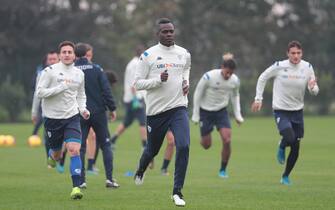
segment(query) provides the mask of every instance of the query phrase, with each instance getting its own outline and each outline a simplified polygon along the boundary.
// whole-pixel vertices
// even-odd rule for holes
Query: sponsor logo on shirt
[[[164,64],[159,64],[157,65],[157,69],[159,69],[166,68],[164,69],[169,68],[183,68],[184,66],[184,64],[171,63],[168,63]]]
[[[78,65],[80,66],[75,66],[78,68],[82,70],[91,69],[93,69],[93,65]]]
[[[282,78],[286,79],[295,80],[302,79],[306,79],[306,76],[302,75],[282,75]]]

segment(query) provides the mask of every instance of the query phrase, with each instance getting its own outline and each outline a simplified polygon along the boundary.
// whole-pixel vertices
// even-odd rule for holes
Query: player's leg
[[[304,129],[303,112],[301,111],[296,111],[291,113],[291,117],[292,127],[294,134],[294,142],[289,144],[290,148],[290,152],[288,156],[286,165],[285,170],[282,176],[281,183],[287,185],[291,184],[290,183],[289,176],[295,165],[297,161],[299,155],[300,145],[300,140],[303,138],[304,134]]]
[[[172,196],[175,204],[179,206],[184,206],[185,204],[181,191],[184,185],[189,156],[190,135],[189,120],[187,110],[186,108],[176,108],[171,116],[170,127],[171,130],[175,139],[176,151],[175,169],[174,178],[174,184]]]
[[[221,164],[219,174],[219,176],[223,178],[227,178],[228,176],[226,168],[228,164],[230,158],[231,152],[231,126],[229,116],[227,111],[226,108],[222,109],[222,110],[215,112],[214,118],[215,123],[220,135],[222,141],[221,160]]]
[[[143,183],[143,179],[144,173],[147,168],[149,164],[152,160],[158,153],[162,144],[165,135],[168,129],[169,123],[169,112],[164,112],[164,113],[153,116],[148,116],[147,119],[147,134],[148,136],[147,145],[144,150],[141,156],[139,163],[139,165],[134,177],[136,186],[137,185],[139,185]]]
[[[221,138],[222,142],[221,159],[221,165],[220,167],[219,176],[223,178],[227,178],[228,176],[226,168],[228,164],[230,158],[231,152],[231,129],[229,128],[220,128],[219,131]]]
[[[81,192],[79,187],[82,182],[81,177],[82,167],[82,163],[80,155],[81,152],[80,149],[82,141],[81,127],[80,123],[80,119],[79,114],[75,116],[65,121],[67,121],[64,132],[64,140],[66,148],[70,157],[70,171],[72,180],[73,188],[70,196],[71,196],[72,199],[81,199],[83,195]]]
[[[93,170],[94,161],[96,149],[96,137],[95,133],[92,128],[90,130],[86,141],[87,145],[87,162],[88,164],[87,169],[87,173],[90,174],[97,174],[97,172]]]
[[[174,152],[175,142],[174,138],[173,133],[169,130],[166,135],[167,143],[166,149],[165,151],[163,163],[161,169],[162,176],[163,175],[169,175],[167,169],[172,158]]]
[[[131,125],[135,117],[134,112],[131,108],[131,103],[125,103],[125,116],[124,121],[120,124],[118,126],[115,133],[111,137],[111,143],[113,146],[116,142],[118,138],[126,129],[128,127]]]
[[[93,116],[91,116],[93,130],[95,131],[96,136],[96,140],[100,146],[102,153],[106,179],[106,187],[111,188],[117,188],[120,186],[114,181],[112,176],[113,170],[113,154],[111,148],[111,143],[108,137],[108,123],[106,115],[104,112],[100,112],[102,113],[97,113]]]
[[[145,111],[144,107],[137,109],[134,113],[134,117],[136,118],[139,123],[140,129],[140,133],[141,141],[143,149],[146,147],[147,142],[147,138],[146,123],[146,118]]]
[[[47,135],[45,136],[47,137],[46,141],[48,144],[49,151],[48,152],[48,157],[47,164],[53,168],[56,166],[56,162],[60,160],[61,155],[61,151],[63,142],[64,132],[64,128],[63,121],[58,119],[53,119],[45,118],[44,123],[45,131]]]
[[[183,196],[181,192],[182,188],[183,188],[185,179],[188,162],[190,142],[190,130],[187,109],[183,107],[175,109],[173,115],[172,113],[170,124],[170,128],[173,134],[175,140],[176,148],[176,155],[175,168],[174,179],[173,194],[174,201],[177,206],[179,199],[176,199],[176,195],[181,199],[183,199]],[[183,205],[182,206],[186,204],[184,200]]]
[[[91,119],[85,120],[81,117],[80,116],[80,120],[81,138],[80,156],[81,162],[81,167],[82,165],[81,172],[81,180],[80,187],[84,189],[87,187],[86,178],[85,164],[86,156],[86,150],[87,146],[86,141],[89,131],[92,125],[92,123]]]
[[[64,173],[64,165],[66,157],[67,151],[64,143],[63,143],[61,155],[59,162],[56,165],[56,170],[60,173]]]
[[[277,125],[277,127],[282,138],[279,144],[279,146],[277,152],[277,159],[280,164],[284,164],[286,159],[285,154],[285,148],[295,142],[295,136],[290,119],[289,112],[286,111],[276,110],[274,112],[275,121]]]
[[[200,119],[199,123],[200,129],[201,138],[200,143],[204,149],[209,149],[211,146],[212,142],[211,137],[211,133],[213,129],[214,125],[214,121],[212,112],[207,111],[202,109],[200,109]]]

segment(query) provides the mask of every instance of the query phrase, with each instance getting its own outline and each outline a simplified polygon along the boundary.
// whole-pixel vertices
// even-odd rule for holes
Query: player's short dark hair
[[[173,22],[168,18],[159,18],[156,22],[157,31],[161,30],[160,29],[160,25],[162,24],[166,24],[170,23],[173,24]]]
[[[69,46],[73,48],[74,51],[75,47],[75,44],[73,42],[69,41],[64,41],[60,43],[58,47],[58,52],[59,54],[61,52],[61,48],[65,46]]]
[[[225,68],[227,68],[231,70],[235,70],[236,68],[236,62],[232,59],[228,59],[230,60],[225,60],[222,62],[222,66]]]
[[[50,54],[54,54],[57,53],[55,54],[59,53],[55,50],[49,50],[46,55]]]
[[[74,50],[76,57],[81,58],[79,57],[84,57],[89,49],[87,44],[85,43],[77,43],[75,46]]]
[[[114,71],[110,70],[106,70],[104,71],[108,80],[111,85],[115,84],[118,80],[118,77]]]
[[[302,50],[302,46],[300,42],[295,40],[294,40],[290,42],[289,43],[287,49],[288,52],[291,48],[295,47]]]
[[[234,71],[236,68],[236,63],[234,59],[234,55],[231,53],[226,53],[221,57],[223,58],[222,65],[225,68],[227,68]]]
[[[42,62],[43,67],[47,67],[46,66],[48,55],[53,54],[57,54],[59,53],[55,50],[49,50],[44,56]]]

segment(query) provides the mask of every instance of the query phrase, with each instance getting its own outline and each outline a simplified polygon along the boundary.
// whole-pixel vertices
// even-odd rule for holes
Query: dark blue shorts
[[[44,125],[46,133],[48,143],[50,148],[55,151],[60,150],[62,147],[63,142],[76,142],[81,143],[81,136],[80,119],[79,115],[76,115],[72,117],[67,119],[56,119],[44,118]]]
[[[125,103],[126,113],[123,123],[125,127],[127,127],[131,125],[133,123],[134,119],[137,119],[139,122],[140,126],[145,126],[146,122],[146,118],[145,109],[144,101],[142,100],[139,101],[144,105],[141,108],[135,109],[132,108],[132,103]]]
[[[291,128],[293,129],[296,136],[296,138],[303,138],[304,134],[304,127],[303,110],[294,111],[274,110],[274,115],[278,130],[279,130],[280,134],[284,129]]]
[[[218,111],[208,111],[201,108],[200,109],[200,124],[199,122],[200,128],[201,136],[205,136],[212,132],[214,125],[216,126],[217,130],[221,129],[222,128],[231,128],[231,126],[229,116],[227,111],[226,108],[224,108]]]

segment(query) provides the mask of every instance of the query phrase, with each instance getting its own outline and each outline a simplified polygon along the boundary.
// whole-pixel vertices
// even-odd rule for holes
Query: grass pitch
[[[333,129],[335,118],[327,117],[305,117],[305,137],[301,145],[300,157],[290,177],[293,184],[289,187],[280,185],[279,182],[283,167],[276,162],[275,156],[279,138],[273,118],[250,118],[239,128],[234,123],[232,142],[232,156],[228,167],[229,179],[220,179],[218,175],[221,145],[217,132],[213,133],[213,144],[209,150],[202,149],[199,144],[199,131],[197,126],[191,124],[191,143],[189,167],[183,192],[186,202],[186,209],[210,210],[215,209],[334,209],[335,203],[334,195],[335,191],[335,163],[334,159],[335,137]],[[9,148],[0,148],[0,210],[45,209],[76,209],[80,210],[91,209],[133,209],[140,210],[176,209],[170,198],[173,184],[173,175],[168,176],[161,176],[160,171],[165,145],[164,145],[155,161],[155,168],[147,172],[143,186],[135,186],[132,177],[125,176],[126,171],[135,171],[141,152],[139,132],[136,123],[131,127],[119,138],[114,156],[114,175],[121,187],[116,190],[106,189],[104,185],[105,180],[101,155],[98,160],[99,175],[87,177],[88,189],[84,191],[84,198],[79,201],[70,201],[71,181],[68,167],[70,159],[66,159],[66,170],[64,174],[59,174],[54,170],[47,169],[44,148],[29,148],[25,142],[32,130],[32,124],[0,124],[0,134],[10,134],[15,136],[17,142],[15,147]],[[173,161],[169,167],[169,172],[173,174],[174,166]],[[115,128],[117,123],[112,123],[111,132]]]

